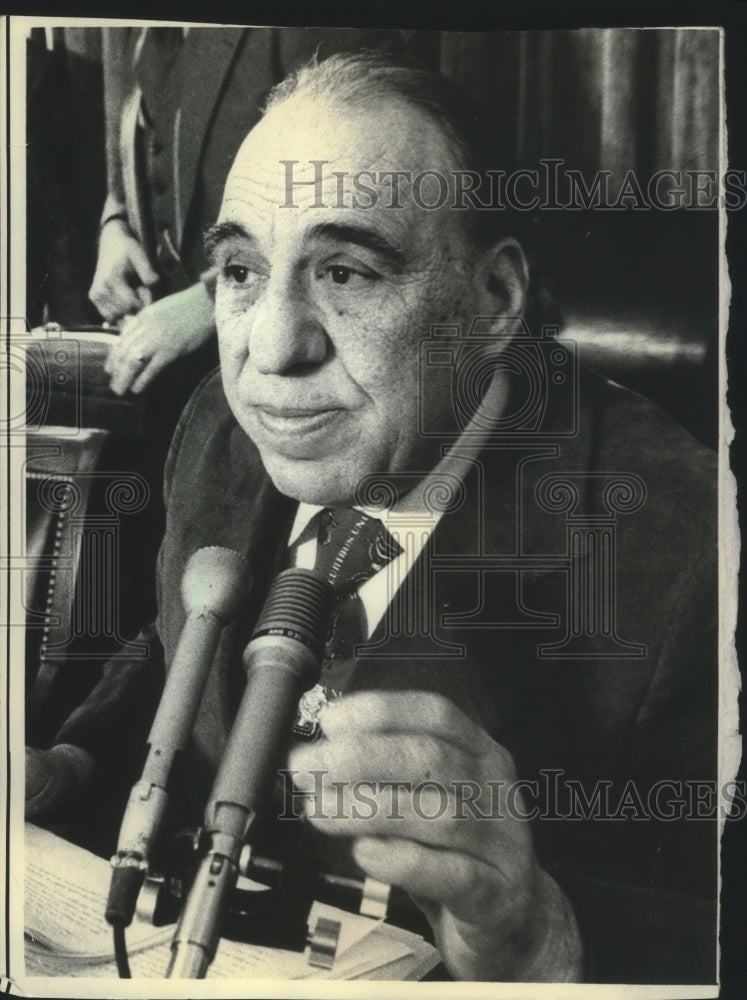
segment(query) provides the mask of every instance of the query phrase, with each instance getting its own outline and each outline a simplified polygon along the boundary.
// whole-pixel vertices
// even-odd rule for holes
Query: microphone
[[[206,807],[204,827],[208,844],[174,934],[171,957],[166,977],[203,978],[215,955],[220,935],[220,921],[237,882],[241,851],[271,793],[279,758],[287,742],[299,697],[318,680],[333,599],[332,586],[310,570],[290,568],[277,576],[243,657],[247,678],[247,685]]]
[[[113,926],[124,928],[132,922],[138,895],[148,870],[150,852],[156,840],[168,803],[167,788],[176,754],[184,749],[191,732],[222,630],[246,603],[250,589],[250,575],[247,563],[238,553],[222,547],[205,547],[193,553],[186,566],[182,581],[182,597],[187,615],[148,739],[149,750],[140,780],[133,785],[121,825],[117,853],[111,858],[112,876],[104,918]]]

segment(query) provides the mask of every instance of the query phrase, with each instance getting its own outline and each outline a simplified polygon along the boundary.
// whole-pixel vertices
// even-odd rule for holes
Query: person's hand
[[[535,860],[528,823],[521,818],[521,799],[508,792],[517,775],[510,754],[445,698],[424,692],[364,692],[343,697],[324,708],[320,720],[325,739],[292,749],[288,764],[297,789],[309,795],[305,815],[315,827],[333,836],[354,836],[353,858],[370,877],[403,887],[427,915],[444,963],[455,978],[473,980],[572,980],[580,977],[581,947],[573,912],[559,887]],[[311,771],[324,771],[322,783]]]
[[[95,770],[91,756],[81,748],[61,743],[48,750],[41,750],[25,747],[25,818],[32,821],[52,816],[75,803],[90,784]]]
[[[151,286],[158,280],[158,275],[151,265],[144,250],[123,219],[114,218],[107,221],[101,230],[96,270],[89,293],[89,298],[106,321],[115,322],[128,314],[135,313],[152,302]]]
[[[179,357],[195,350],[208,339],[214,328],[213,302],[204,284],[200,281],[186,289],[166,297],[148,306],[136,315],[126,319],[122,325],[120,336],[111,348],[104,367],[111,377],[110,388],[120,396],[129,390],[140,393],[161,370]]]

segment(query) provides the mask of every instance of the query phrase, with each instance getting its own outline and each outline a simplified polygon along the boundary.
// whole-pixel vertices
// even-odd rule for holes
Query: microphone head
[[[263,636],[282,637],[300,642],[321,657],[324,649],[334,596],[333,588],[329,582],[313,571],[292,567],[280,573],[274,581],[252,636],[252,641]]]
[[[235,617],[241,607],[246,604],[251,587],[251,575],[247,561],[235,551],[222,547],[213,546],[200,549],[193,553],[186,566],[182,581],[182,597],[187,614],[209,612],[216,617],[225,625]]]

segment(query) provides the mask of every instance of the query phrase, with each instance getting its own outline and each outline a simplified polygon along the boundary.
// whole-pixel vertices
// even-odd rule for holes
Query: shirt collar
[[[297,511],[288,541],[288,546],[293,545],[302,533],[315,514],[322,510],[322,506],[300,502]]]

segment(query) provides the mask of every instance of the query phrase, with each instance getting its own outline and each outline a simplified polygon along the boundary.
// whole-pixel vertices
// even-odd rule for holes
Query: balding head
[[[264,116],[241,147],[229,176],[219,221],[208,241],[219,273],[216,306],[224,389],[237,419],[259,448],[267,470],[282,493],[309,502],[332,504],[352,500],[361,477],[403,470],[425,472],[436,463],[440,446],[420,427],[442,425],[452,411],[452,372],[432,369],[422,378],[419,349],[436,324],[469,327],[476,315],[495,317],[496,332],[504,334],[523,308],[527,278],[520,249],[509,240],[482,250],[470,237],[464,215],[446,203],[430,208],[423,202],[433,191],[417,190],[413,177],[453,173],[459,149],[433,115],[392,87],[364,88],[363,63],[378,81],[380,66],[360,57],[337,57],[305,70],[273,95]],[[402,174],[397,205],[393,204],[392,177]]]

